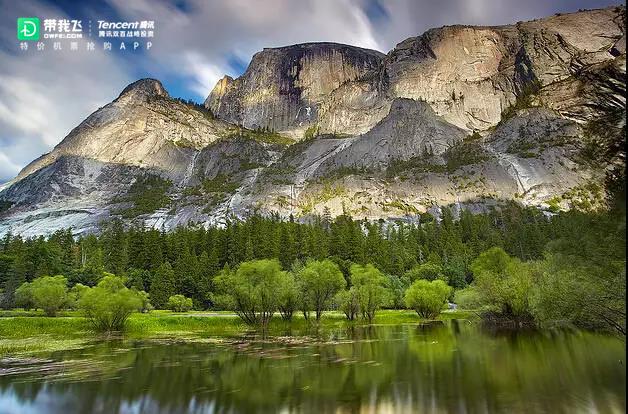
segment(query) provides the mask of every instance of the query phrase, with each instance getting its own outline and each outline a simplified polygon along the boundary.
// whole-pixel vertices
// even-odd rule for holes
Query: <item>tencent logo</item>
[[[17,18],[17,40],[27,40],[35,41],[39,40],[40,27],[40,23],[39,18],[35,17],[31,17],[27,18]]]

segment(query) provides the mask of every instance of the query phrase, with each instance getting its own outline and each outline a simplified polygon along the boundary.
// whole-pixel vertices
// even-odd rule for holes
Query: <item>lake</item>
[[[288,331],[265,336],[253,333],[233,338],[200,338],[148,340],[114,340],[98,342],[81,349],[48,353],[32,359],[5,359],[0,362],[0,414],[52,413],[266,413],[289,412],[325,413],[604,413],[625,412],[625,341],[616,338],[583,332],[519,332],[490,330],[469,322],[454,320],[436,324],[342,328],[295,333]]]

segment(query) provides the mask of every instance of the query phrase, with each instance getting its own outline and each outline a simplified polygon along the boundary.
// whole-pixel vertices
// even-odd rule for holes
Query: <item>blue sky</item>
[[[512,0],[261,0],[118,0],[90,1],[0,0],[0,173],[0,183],[12,178],[30,161],[53,148],[74,127],[92,112],[114,99],[127,84],[142,77],[152,77],[161,80],[171,95],[202,102],[222,75],[238,76],[244,71],[252,55],[263,48],[313,41],[331,41],[376,49],[386,53],[405,38],[419,35],[429,28],[452,24],[498,25],[537,18],[557,13],[615,5],[617,1],[595,0],[556,1],[530,0],[525,2]],[[16,35],[17,17],[28,17],[118,21],[154,20],[156,27],[152,50],[84,52],[20,50]]]

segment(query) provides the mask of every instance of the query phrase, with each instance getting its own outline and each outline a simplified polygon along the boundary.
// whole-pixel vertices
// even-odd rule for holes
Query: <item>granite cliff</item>
[[[238,78],[223,77],[213,89],[202,107],[171,98],[159,81],[145,78],[126,87],[117,99],[94,112],[51,151],[26,166],[15,179],[0,188],[0,233],[44,234],[71,225],[76,232],[95,231],[100,221],[118,218],[167,230],[186,223],[222,223],[231,216],[243,217],[255,211],[305,219],[326,210],[335,215],[346,211],[357,217],[414,220],[425,210],[438,215],[439,206],[452,205],[480,210],[510,200],[552,211],[561,208],[596,208],[604,204],[603,181],[610,168],[624,167],[623,136],[625,129],[625,10],[624,6],[561,15],[499,27],[447,26],[404,40],[385,55],[380,52],[331,43],[311,43],[264,50],[254,55],[248,69]]]

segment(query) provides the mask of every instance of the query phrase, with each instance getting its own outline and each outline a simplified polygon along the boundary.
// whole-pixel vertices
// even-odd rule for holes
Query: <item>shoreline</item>
[[[223,311],[205,311],[175,312],[158,310],[147,313],[136,313],[130,316],[125,331],[105,334],[93,330],[88,320],[79,311],[62,311],[55,317],[45,317],[41,311],[27,311],[15,310],[0,312],[0,358],[19,356],[26,357],[44,353],[84,347],[94,342],[109,340],[113,338],[130,339],[184,339],[191,336],[198,338],[227,338],[262,332],[260,329],[246,324],[234,313]],[[462,320],[477,320],[477,316],[472,312],[466,311],[442,312],[437,319],[427,319],[419,317],[413,310],[380,310],[371,325],[365,320],[348,321],[342,312],[334,311],[326,311],[318,323],[313,319],[305,320],[302,314],[295,314],[292,321],[285,321],[276,313],[266,330],[270,336],[305,336],[320,329],[332,329],[375,326],[418,325],[455,319]]]

